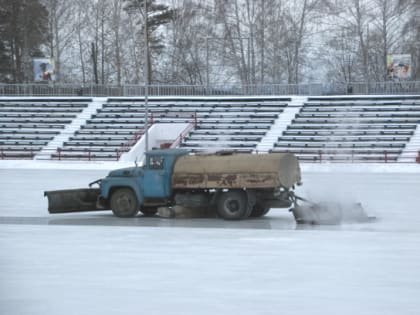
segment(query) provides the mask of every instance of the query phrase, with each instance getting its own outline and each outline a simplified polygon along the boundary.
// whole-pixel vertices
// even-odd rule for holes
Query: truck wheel
[[[132,190],[128,188],[122,188],[117,190],[112,194],[110,202],[112,211],[115,216],[122,218],[127,218],[135,216],[138,213],[139,207],[138,201],[136,196]]]
[[[222,193],[220,197],[217,204],[217,211],[218,215],[224,219],[229,220],[236,220],[243,219],[249,216],[247,194],[243,191],[232,190],[227,192]]]
[[[158,211],[157,207],[142,207],[140,210],[140,211],[144,216],[149,217],[154,216]]]
[[[257,203],[254,207],[250,215],[250,217],[255,217],[253,218],[260,217],[261,217],[267,214],[270,210],[270,208],[264,206]]]

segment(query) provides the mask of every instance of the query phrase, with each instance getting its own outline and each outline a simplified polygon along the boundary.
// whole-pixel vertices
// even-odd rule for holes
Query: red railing
[[[8,152],[7,148],[6,150],[2,147],[0,147],[0,158],[1,160],[8,159],[32,159],[35,157],[35,153],[33,148],[31,147],[28,148],[26,147],[20,150],[24,152],[14,153],[13,154],[14,151],[12,149],[12,153],[8,155],[6,152]]]
[[[179,146],[182,142],[185,137],[186,136],[193,130],[195,129],[196,125],[197,124],[191,123],[179,134],[179,135],[171,145],[170,148],[175,148]]]
[[[87,160],[90,161],[93,159],[92,156],[92,151],[90,149],[85,150],[87,149],[83,150],[84,153],[87,153]],[[60,160],[62,159],[62,149],[63,148],[59,147],[57,149],[57,159]],[[53,157],[52,158],[53,160]]]

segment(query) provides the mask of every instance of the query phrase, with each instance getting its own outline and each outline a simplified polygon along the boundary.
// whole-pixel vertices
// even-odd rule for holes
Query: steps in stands
[[[34,159],[39,160],[50,160],[52,155],[57,152],[57,149],[61,147],[65,141],[66,141],[78,130],[79,130],[81,125],[85,124],[87,120],[91,118],[97,111],[98,109],[102,108],[103,104],[107,102],[107,98],[93,98],[93,101],[63,130],[52,140],[36,155],[35,155]]]
[[[307,100],[307,97],[292,97],[291,101],[277,119],[274,124],[266,134],[257,146],[254,152],[269,152],[274,146],[278,139],[283,133],[287,128],[287,127],[295,117],[295,116],[300,110],[303,105]]]
[[[418,156],[418,152],[420,151],[420,125],[417,125],[416,131],[415,131],[413,136],[411,137],[409,142],[406,145],[403,151],[399,157],[397,162],[405,162],[412,163],[416,161],[416,157]]]

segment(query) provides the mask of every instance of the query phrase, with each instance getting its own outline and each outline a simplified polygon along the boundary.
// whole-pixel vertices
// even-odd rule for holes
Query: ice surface
[[[297,226],[291,213],[283,209],[274,209],[264,218],[235,222],[212,219],[166,219],[137,217],[133,219],[119,219],[106,212],[58,215],[48,215],[43,190],[86,187],[88,183],[106,175],[116,165],[102,165],[80,170],[73,166],[35,167],[19,165],[5,166],[0,164],[0,314],[222,314],[418,314],[420,305],[420,179],[418,168],[386,170],[331,166],[317,167],[303,165],[303,185],[298,188],[298,194],[308,198],[326,198],[361,202],[368,213],[379,217],[375,222],[334,226]]]

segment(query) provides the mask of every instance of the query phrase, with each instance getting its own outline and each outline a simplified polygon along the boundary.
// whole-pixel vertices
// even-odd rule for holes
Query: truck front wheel
[[[245,192],[237,190],[233,190],[231,191],[223,192],[219,198],[217,205],[217,211],[218,215],[224,219],[229,220],[236,220],[243,219],[248,217],[250,213],[249,209],[247,196]]]
[[[127,218],[135,216],[139,210],[139,206],[138,201],[136,196],[132,190],[128,188],[120,188],[112,194],[110,202],[112,211],[115,216],[122,218]]]

